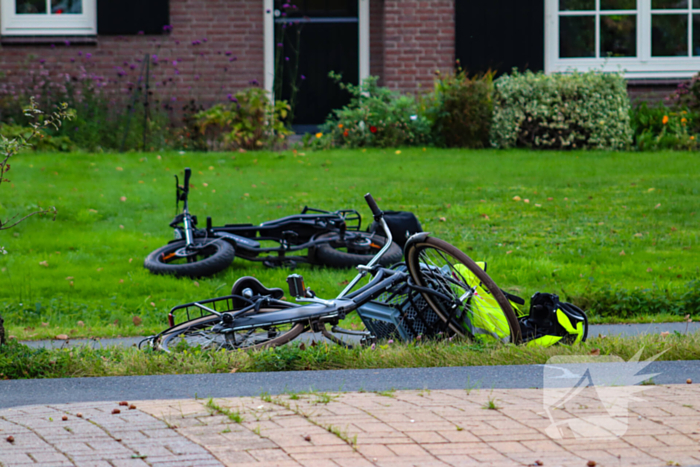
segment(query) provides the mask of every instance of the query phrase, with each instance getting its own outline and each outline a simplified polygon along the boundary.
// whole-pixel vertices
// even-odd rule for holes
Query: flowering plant
[[[643,150],[673,149],[688,150],[694,150],[698,148],[697,140],[692,130],[698,123],[699,115],[686,107],[678,110],[668,108],[660,103],[654,107],[649,107],[646,102],[642,102],[631,111],[631,122],[635,135],[635,143],[638,149]]]
[[[321,128],[323,136],[312,141],[316,147],[391,147],[429,144],[431,138],[430,123],[421,112],[415,98],[410,95],[403,95],[377,85],[377,77],[369,77],[359,86],[341,82],[341,75],[331,72],[330,77],[336,81],[341,88],[349,92],[351,96],[350,103],[341,109],[333,110]]]

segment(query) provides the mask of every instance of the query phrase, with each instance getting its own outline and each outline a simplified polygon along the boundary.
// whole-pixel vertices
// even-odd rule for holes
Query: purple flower
[[[286,17],[287,16],[286,12],[282,12],[281,15],[282,17]]]
[[[178,69],[175,69],[174,71],[176,75],[179,75],[180,73]]]
[[[38,61],[42,64],[45,63],[46,60],[45,59],[41,59]]]
[[[282,8],[289,8],[290,6],[290,4],[288,3],[286,3],[282,5]]]
[[[231,51],[227,51],[226,50],[225,55],[228,56],[232,55],[232,52]]]
[[[202,42],[206,43],[208,41],[207,38],[203,38],[202,41]]]
[[[177,99],[174,95],[172,98],[171,96],[171,101],[173,101],[173,102],[177,100]]]
[[[70,60],[72,64],[73,63],[75,62],[75,58],[71,58]]]
[[[82,56],[83,54],[82,50],[81,52],[80,50],[77,54],[78,56]]]
[[[162,27],[165,32],[171,32],[173,30],[173,26],[171,25],[166,25]]]
[[[259,82],[255,79],[249,81],[249,84],[254,86],[259,85]]]
[[[281,43],[277,43],[277,47],[283,47],[283,43],[279,42]]]
[[[202,43],[198,40],[194,40],[193,42],[192,40],[192,45],[197,46],[195,45],[199,45]]]
[[[231,58],[228,60],[231,62],[237,61],[237,57],[235,56]]]
[[[178,45],[180,44],[180,41],[179,40],[175,40],[175,44]]]
[[[176,66],[178,62],[176,61],[178,60],[173,60],[172,63],[173,66]]]
[[[71,44],[69,40],[65,40],[64,43],[65,46],[70,46],[70,44]]]
[[[52,43],[51,45],[50,43],[50,48],[54,49],[56,46],[56,45]]]
[[[285,61],[289,61],[290,60],[289,57],[285,57]]]
[[[228,101],[233,101],[234,98],[232,94],[229,93],[227,96],[227,98],[230,100]]]
[[[155,53],[153,56],[152,54],[152,60],[156,62],[158,61],[158,57]]]
[[[195,75],[194,78],[194,80],[198,81],[200,78],[200,76],[199,75]]]
[[[136,34],[140,35],[144,35],[144,31],[138,31],[138,33]]]
[[[124,61],[123,64],[123,66],[127,66],[129,65],[128,61]]]
[[[86,53],[85,56],[88,60],[89,59],[92,57],[92,54],[90,53]]]
[[[306,79],[305,75],[302,74],[300,78],[302,79],[300,80],[305,80]]]
[[[130,69],[133,70],[137,67],[136,66],[132,64],[132,65],[129,66]]]
[[[271,13],[271,11],[272,10],[268,9],[266,11],[267,14]]]

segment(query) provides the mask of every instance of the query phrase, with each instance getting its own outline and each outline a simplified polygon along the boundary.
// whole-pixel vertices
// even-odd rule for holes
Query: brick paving
[[[700,465],[700,386],[696,385],[646,386],[644,391],[624,400],[623,411],[619,402],[602,401],[594,388],[586,388],[554,410],[544,410],[542,389],[490,390],[395,391],[380,393],[316,393],[207,400],[139,401],[133,411],[114,402],[22,407],[0,411],[0,467],[40,465],[45,466],[243,466],[359,466],[511,466],[515,465],[574,466],[633,466]],[[7,436],[14,436],[13,444],[6,441]],[[553,431],[553,420],[560,429]]]

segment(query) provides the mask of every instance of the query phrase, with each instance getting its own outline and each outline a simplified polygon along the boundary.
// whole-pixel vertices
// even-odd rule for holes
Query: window
[[[2,24],[2,36],[40,36],[63,35],[96,35],[96,0],[0,0],[0,17]]]
[[[603,69],[607,71],[622,70],[629,78],[681,78],[690,77],[700,69],[700,0],[545,0],[545,51],[547,72],[560,72],[571,70]]]

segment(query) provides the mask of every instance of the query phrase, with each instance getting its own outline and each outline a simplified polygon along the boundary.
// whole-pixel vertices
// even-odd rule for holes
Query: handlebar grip
[[[383,213],[379,208],[376,202],[370,193],[365,194],[365,199],[368,205],[374,216],[375,220],[379,220],[382,216],[383,218]]]
[[[184,175],[184,187],[185,191],[189,191],[189,185],[191,174],[191,169],[188,167],[189,168],[185,168]]]

